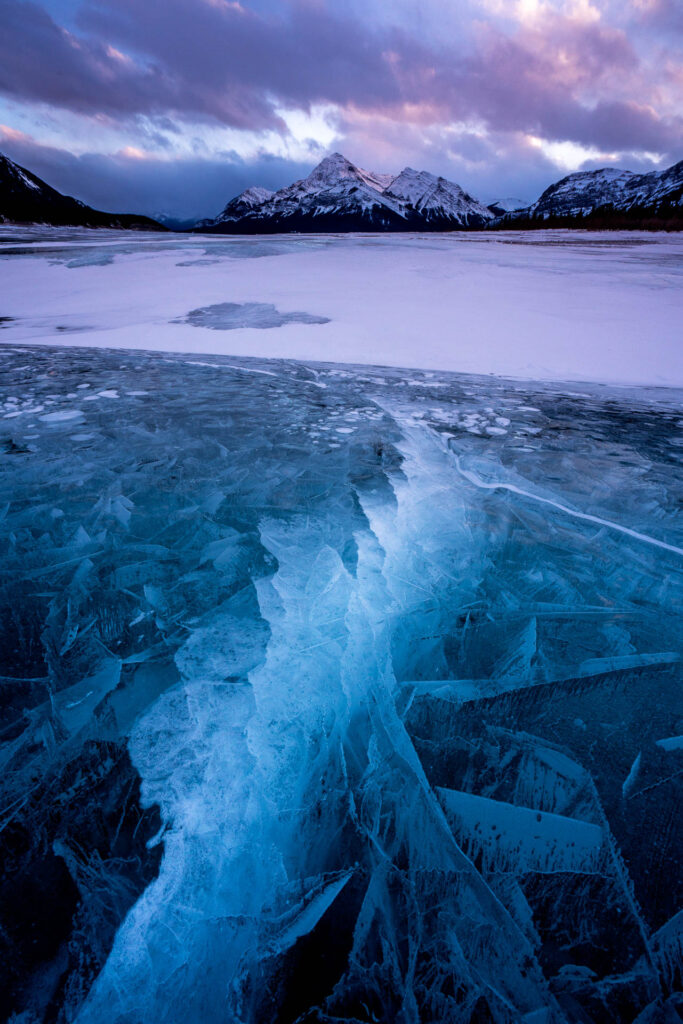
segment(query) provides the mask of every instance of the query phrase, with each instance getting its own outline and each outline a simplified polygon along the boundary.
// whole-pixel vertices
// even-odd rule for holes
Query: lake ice
[[[682,244],[676,239],[566,235],[535,239],[277,239],[238,241],[73,235],[69,241],[5,242],[0,376],[1,763],[0,1002],[14,1024],[52,1021],[97,1024],[255,1022],[666,1022],[680,1009],[682,825],[683,391],[677,343]],[[331,321],[238,326],[249,304],[267,305],[267,323],[301,312]],[[225,302],[228,330],[172,321]],[[484,351],[480,337],[497,323],[506,330]],[[208,251],[217,262],[177,267]]]
[[[41,228],[20,230],[0,227],[1,317],[11,317],[1,338],[50,344],[75,343],[85,345],[404,366],[542,379],[683,385],[681,326],[683,283],[683,238],[680,234],[553,232],[425,235],[293,236],[238,238],[53,230],[47,239]],[[188,313],[224,303],[273,305],[281,316],[295,313],[321,319],[304,327],[293,321],[266,331],[236,320],[229,334],[197,328]]]

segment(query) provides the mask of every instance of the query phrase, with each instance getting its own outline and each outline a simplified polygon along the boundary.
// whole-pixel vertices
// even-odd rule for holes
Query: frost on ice
[[[681,667],[680,393],[581,386],[583,391],[454,375],[213,357],[209,360],[62,348],[5,351],[2,489],[2,843],[0,992],[4,1016],[16,1023],[425,1022],[532,1024],[675,1021],[681,1008],[680,807],[683,766]]]

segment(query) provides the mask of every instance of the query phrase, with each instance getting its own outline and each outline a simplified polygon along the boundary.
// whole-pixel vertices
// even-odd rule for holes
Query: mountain
[[[405,168],[390,184],[383,194],[406,205],[406,217],[418,215],[426,224],[433,227],[446,228],[455,224],[459,226],[480,226],[491,218],[491,211],[465,192],[459,185],[425,171],[416,171],[411,168]]]
[[[443,231],[459,229],[514,229],[568,227],[603,229],[650,229],[683,230],[683,160],[665,170],[642,174],[611,168],[573,173],[548,187],[534,203],[524,206],[522,201],[509,197],[484,206],[455,183],[445,178],[407,167],[397,175],[375,173],[358,167],[337,152],[322,160],[307,177],[275,192],[253,186],[228,202],[218,217],[193,223],[161,218],[162,222],[140,215],[106,213],[92,208],[73,198],[59,193],[34,174],[0,154],[0,222],[149,230],[190,230],[213,233],[248,234],[288,232],[405,231]]]
[[[504,214],[495,222],[494,227],[557,226],[573,226],[626,228],[657,227],[683,229],[683,160],[665,170],[639,174],[631,171],[608,168],[571,174],[546,189],[535,203],[523,209]]]
[[[233,222],[249,214],[275,194],[270,190],[258,186],[248,188],[236,197],[229,201],[221,213],[215,218],[210,218],[199,221],[195,226],[204,229],[212,227],[217,224]]]
[[[198,223],[197,230],[219,233],[250,233],[331,231],[436,230],[481,226],[493,218],[492,212],[472,198],[456,184],[428,173],[407,168],[397,176],[373,173],[357,167],[340,154],[336,153],[324,159],[307,177],[273,193],[260,189],[249,189],[230,201],[218,217]]]
[[[525,201],[521,199],[513,197],[505,197],[487,204],[487,208],[496,216],[500,216],[506,213],[526,208],[529,204]]]
[[[162,225],[148,217],[128,214],[113,214],[95,210],[76,199],[61,194],[29,171],[0,154],[0,222],[48,224],[58,226],[77,226],[119,228],[161,231],[166,230]]]

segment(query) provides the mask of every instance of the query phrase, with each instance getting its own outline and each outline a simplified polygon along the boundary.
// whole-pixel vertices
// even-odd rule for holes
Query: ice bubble
[[[75,421],[83,418],[83,414],[81,410],[77,409],[65,409],[45,414],[39,417],[41,421],[51,425],[56,425],[62,423]]]

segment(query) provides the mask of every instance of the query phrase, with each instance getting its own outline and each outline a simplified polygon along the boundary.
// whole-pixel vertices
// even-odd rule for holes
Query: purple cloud
[[[235,81],[228,93],[221,91],[218,83],[199,73],[191,80],[170,63],[161,62],[152,51],[135,57],[122,53],[104,41],[112,36],[72,34],[57,24],[48,13],[36,4],[22,0],[2,0],[2,32],[0,36],[0,91],[17,98],[42,102],[80,113],[124,117],[136,114],[164,114],[170,111],[212,118],[242,128],[284,127],[273,112],[272,106],[259,91]],[[139,54],[138,44],[131,48]]]
[[[163,4],[141,4],[136,0],[105,0],[81,10],[78,36],[66,31],[35,3],[3,0],[4,30],[0,44],[0,88],[13,95],[87,113],[117,116],[166,113],[213,120],[243,129],[285,128],[276,113],[277,104],[305,108],[318,101],[390,114],[400,120],[416,117],[426,121],[480,118],[496,130],[536,132],[549,139],[566,139],[605,147],[669,149],[681,141],[681,118],[666,118],[641,98],[644,77],[635,51],[624,32],[598,23],[586,23],[551,14],[534,26],[509,35],[493,25],[481,35],[475,52],[463,57],[453,45],[429,46],[396,27],[370,30],[320,4],[279,4],[277,13],[261,14],[229,0],[168,0]]]
[[[683,32],[683,7],[678,0],[644,0],[639,6],[641,23],[658,30]]]

